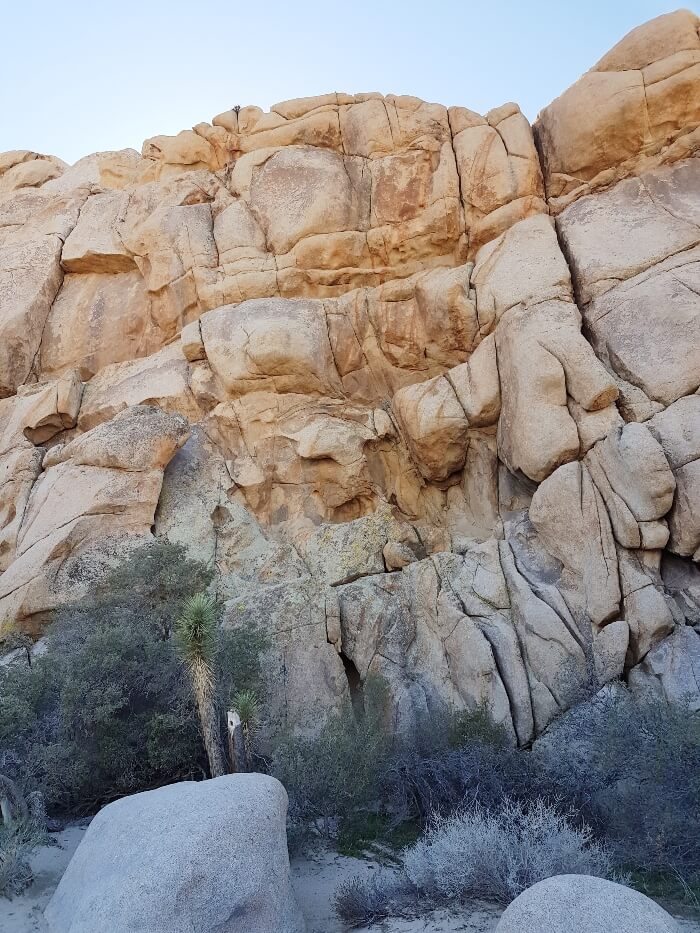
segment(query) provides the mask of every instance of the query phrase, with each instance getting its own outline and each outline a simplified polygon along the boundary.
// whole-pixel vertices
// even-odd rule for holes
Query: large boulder
[[[302,933],[306,929],[290,885],[285,829],[287,797],[281,783],[270,777],[257,774],[236,774],[202,782],[184,782],[123,798],[105,807],[91,823],[45,912],[51,933],[191,933],[194,929],[201,933]]]
[[[522,893],[509,905],[496,928],[496,933],[612,933],[678,933],[678,928],[672,917],[654,902],[640,893],[610,881],[585,875],[559,875],[537,883]]]

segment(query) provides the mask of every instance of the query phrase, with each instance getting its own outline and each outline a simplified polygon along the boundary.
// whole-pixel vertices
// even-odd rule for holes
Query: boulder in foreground
[[[276,779],[258,774],[236,774],[202,782],[184,782],[123,798],[105,807],[92,822],[45,912],[51,933],[192,933],[303,933],[305,925],[291,889],[285,827],[287,802],[286,790]]]

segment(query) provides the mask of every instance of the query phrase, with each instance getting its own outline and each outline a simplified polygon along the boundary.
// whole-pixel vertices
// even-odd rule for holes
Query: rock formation
[[[484,116],[407,97],[333,94],[260,108],[237,107],[174,137],[156,136],[135,150],[94,154],[71,166],[27,150],[0,154],[0,631],[15,624],[38,635],[52,612],[146,536],[167,536],[216,566],[228,626],[255,622],[270,631],[272,646],[266,663],[272,716],[305,730],[317,726],[319,709],[334,710],[371,674],[386,678],[398,727],[443,702],[464,709],[483,704],[523,744],[594,686],[619,677],[672,698],[688,692],[700,704],[700,20],[681,10],[637,28],[540,115],[533,127],[510,102]]]

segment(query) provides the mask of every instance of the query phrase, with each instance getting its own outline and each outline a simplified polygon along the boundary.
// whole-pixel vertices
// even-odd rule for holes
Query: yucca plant
[[[250,769],[252,760],[252,743],[260,721],[261,711],[261,704],[254,690],[240,690],[232,698],[232,707],[240,718],[244,747],[244,754],[246,771]]]
[[[175,642],[181,657],[188,671],[194,694],[211,776],[216,777],[228,772],[221,740],[219,717],[215,699],[215,669],[218,631],[217,622],[217,606],[214,598],[206,593],[199,593],[189,598],[186,602],[181,616],[176,623],[174,631]]]

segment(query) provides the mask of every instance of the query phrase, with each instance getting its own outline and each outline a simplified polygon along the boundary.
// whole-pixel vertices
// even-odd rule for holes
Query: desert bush
[[[271,773],[285,785],[289,796],[289,819],[293,839],[307,827],[312,827],[327,837],[331,836],[359,810],[375,807],[381,796],[383,776],[391,746],[391,739],[382,724],[384,684],[376,679],[365,684],[365,714],[357,718],[351,708],[329,718],[315,737],[304,739],[288,733],[277,738],[271,763]]]
[[[682,704],[673,704],[651,697],[639,698],[622,687],[603,691],[591,701],[568,712],[536,746],[533,756],[537,770],[600,836],[607,840],[618,863],[636,872],[671,873],[690,879],[700,876],[700,716]]]
[[[88,596],[58,616],[74,616],[80,612],[139,617],[162,639],[168,639],[185,601],[194,594],[206,590],[213,579],[213,569],[198,561],[189,558],[185,547],[164,539],[157,539],[135,549],[96,584]]]
[[[368,877],[354,876],[340,883],[335,891],[333,899],[333,907],[336,914],[348,927],[355,928],[379,922],[392,914],[394,907],[393,901],[396,891],[396,885],[393,879],[378,871]]]
[[[525,806],[542,799],[602,842],[621,870],[652,878],[676,879],[675,886],[697,886],[700,879],[700,716],[683,704],[670,704],[658,698],[635,696],[620,684],[603,691],[560,717],[532,751],[513,747],[504,732],[491,724],[485,711],[447,718],[447,725],[424,728],[430,740],[396,750],[384,778],[391,810],[394,814],[417,815],[424,822],[433,813],[446,816],[477,803],[483,812],[496,812],[506,799]]]
[[[48,638],[48,652],[29,669],[13,669],[11,678],[3,677],[0,705],[0,729],[12,744],[18,762],[17,775],[25,786],[37,786],[45,793],[49,810],[61,812],[87,812],[113,798],[171,780],[200,774],[203,764],[192,702],[171,644],[128,615],[118,619],[100,614],[89,620],[82,612],[64,619]],[[12,729],[5,714],[7,705],[17,705],[17,699],[35,715],[22,729]]]
[[[26,800],[14,781],[4,774],[0,774],[0,896],[11,898],[20,892],[32,882],[32,871],[29,859],[35,848],[48,842],[43,799],[38,792],[33,792]]]
[[[288,733],[277,742],[270,769],[286,786],[289,796],[290,837],[295,845],[309,842],[309,828],[337,841],[343,851],[352,855],[365,846],[383,842],[395,848],[404,840],[415,838],[417,828],[425,826],[436,813],[446,814],[478,800],[486,807],[499,806],[505,795],[517,799],[529,799],[543,780],[531,772],[529,757],[514,748],[506,731],[492,722],[485,710],[455,713],[447,709],[434,711],[431,717],[418,722],[410,736],[396,736],[385,723],[386,685],[379,679],[369,680],[364,687],[364,714],[359,716],[350,709],[330,718],[315,737],[304,739]]]
[[[455,809],[478,803],[486,809],[498,807],[504,799],[527,800],[545,793],[542,777],[535,772],[529,756],[510,744],[506,736],[498,731],[462,734],[467,718],[461,713],[457,731],[450,725],[446,733],[438,727],[432,734],[431,742],[397,746],[384,776],[385,794],[391,811],[398,820],[418,819],[424,825],[436,814],[447,815]]]
[[[434,742],[436,734],[441,745],[446,743],[453,748],[460,748],[477,742],[499,748],[513,748],[513,741],[503,724],[494,722],[487,704],[483,703],[472,710],[454,711],[445,710],[440,714],[431,716],[426,728],[420,730],[424,742],[429,735]]]
[[[36,848],[47,843],[48,839],[45,828],[29,819],[10,824],[0,824],[0,896],[10,898],[22,892],[34,879],[29,859]]]
[[[500,806],[504,798],[524,801],[548,795],[542,774],[536,773],[529,755],[516,747],[513,739],[502,725],[494,723],[486,707],[482,706],[470,711],[437,710],[418,723],[414,741],[396,744],[384,777],[387,805],[397,820],[417,820],[425,826],[435,813],[447,815],[457,808],[468,807],[477,802],[487,809]]]
[[[185,598],[210,581],[210,571],[188,558],[183,547],[156,541],[137,550],[82,600],[60,612],[47,632],[47,651],[30,666],[20,660],[0,669],[0,765],[26,788],[37,787],[44,793],[49,811],[60,813],[86,813],[116,797],[177,780],[204,776],[206,765],[192,693],[170,635]],[[216,688],[223,704],[236,677],[247,686],[258,681],[263,638],[251,629],[226,631],[218,641],[219,677]]]
[[[351,709],[329,719],[316,737],[305,739],[287,733],[276,746],[271,765],[272,773],[286,785],[290,801],[290,827],[292,838],[304,843],[303,829],[311,826],[326,836],[336,838],[347,853],[368,841],[380,841],[382,837],[390,844],[405,834],[400,830],[426,825],[435,814],[445,814],[478,801],[487,808],[499,806],[505,797],[525,800],[542,793],[542,777],[533,773],[528,756],[514,747],[506,731],[493,723],[484,709],[456,713],[445,708],[418,722],[410,736],[396,737],[385,725],[386,686],[380,679],[367,681],[364,691],[365,714],[357,717]]]
[[[557,874],[586,874],[609,878],[614,876],[612,861],[605,848],[594,840],[591,829],[585,825],[575,826],[561,813],[541,800],[525,805],[507,801],[497,810],[490,812],[478,804],[467,809],[461,809],[446,817],[436,816],[420,840],[405,852],[403,860],[404,870],[420,896],[436,901],[485,899],[508,903],[526,888],[539,881]]]

